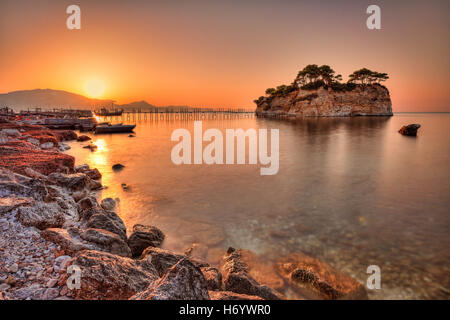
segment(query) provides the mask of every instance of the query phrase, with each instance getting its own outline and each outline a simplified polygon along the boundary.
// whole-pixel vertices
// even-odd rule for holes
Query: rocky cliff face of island
[[[254,102],[257,104],[256,114],[260,116],[278,116],[301,117],[310,117],[314,116],[319,117],[356,116],[392,116],[392,106],[389,91],[385,86],[376,83],[367,85],[355,85],[350,89],[338,90],[322,87],[312,90],[297,89],[285,94],[274,94],[267,96],[263,96]]]

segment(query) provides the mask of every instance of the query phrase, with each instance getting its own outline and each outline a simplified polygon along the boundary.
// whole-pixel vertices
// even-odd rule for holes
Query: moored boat
[[[95,110],[94,113],[97,116],[118,116],[122,115],[123,111],[123,109],[119,109],[109,110],[105,108],[103,108],[99,110]]]
[[[113,124],[106,123],[108,124],[103,124],[97,125],[95,129],[95,133],[117,133],[132,132],[132,130],[137,126],[135,125],[123,125],[122,123],[116,124],[111,125]]]

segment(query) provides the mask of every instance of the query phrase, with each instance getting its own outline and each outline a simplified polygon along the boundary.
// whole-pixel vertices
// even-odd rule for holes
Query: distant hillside
[[[34,90],[29,90],[15,91],[3,94],[0,94],[0,107],[7,106],[17,110],[39,107],[46,108],[69,108],[90,109],[102,106],[110,106],[114,100],[91,99],[81,95],[61,90],[45,89],[36,89]]]
[[[119,105],[115,105],[116,107],[120,107],[126,110],[129,109],[139,109],[143,110],[148,109],[153,109],[157,107],[153,105],[152,105],[147,102],[143,100],[141,101],[131,102],[131,103]]]
[[[45,109],[50,108],[61,108],[84,109],[97,109],[101,107],[110,108],[122,108],[126,110],[135,109],[145,110],[159,108],[143,100],[120,105],[121,104],[113,104],[115,100],[107,99],[93,99],[77,94],[61,90],[45,89],[36,89],[34,90],[27,90],[15,91],[3,94],[0,94],[0,107],[8,107],[12,108],[16,111],[31,109],[38,107]],[[170,110],[191,109],[189,106],[166,106],[161,108]]]

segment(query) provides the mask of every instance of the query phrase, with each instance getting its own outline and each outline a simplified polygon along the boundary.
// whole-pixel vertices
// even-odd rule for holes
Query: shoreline
[[[106,197],[99,204],[94,193],[102,188],[100,171],[85,165],[75,167],[75,158],[61,152],[68,148],[64,141],[88,139],[78,137],[74,131],[67,130],[57,131],[38,126],[24,125],[3,120],[0,124],[0,183],[2,187],[0,197],[0,230],[2,234],[0,245],[0,299],[44,299],[48,300],[83,299],[201,299],[227,300],[244,299],[289,299],[280,292],[287,287],[295,291],[297,299],[367,299],[367,293],[364,287],[354,279],[335,270],[324,263],[300,253],[281,259],[274,266],[270,266],[249,250],[229,248],[217,269],[193,258],[193,252],[179,253],[159,248],[166,235],[155,226],[134,225],[130,235],[122,220],[115,212],[115,200]],[[81,267],[81,289],[69,289],[67,284],[71,274],[66,271],[71,264]]]

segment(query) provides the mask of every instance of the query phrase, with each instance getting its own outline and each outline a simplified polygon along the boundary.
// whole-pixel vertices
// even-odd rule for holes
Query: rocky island
[[[267,89],[265,95],[254,101],[257,106],[256,115],[266,117],[328,117],[351,116],[393,116],[389,90],[380,83],[388,79],[387,74],[377,72],[364,68],[356,71],[350,75],[348,83],[341,83],[342,75],[335,75],[335,71],[326,65],[309,65],[299,72],[292,84]]]

